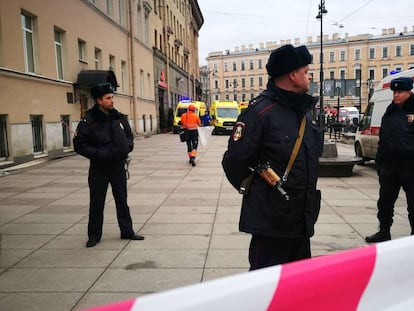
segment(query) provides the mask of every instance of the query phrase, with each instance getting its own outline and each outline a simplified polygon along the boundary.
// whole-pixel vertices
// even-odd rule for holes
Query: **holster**
[[[254,171],[251,171],[249,175],[242,179],[241,184],[239,189],[239,193],[245,195],[247,195],[249,192],[251,184],[254,178]]]

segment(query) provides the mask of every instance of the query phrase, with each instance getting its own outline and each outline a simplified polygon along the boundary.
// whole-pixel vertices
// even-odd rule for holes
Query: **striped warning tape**
[[[316,310],[320,311],[327,310],[357,310],[361,311],[368,310],[414,310],[414,270],[412,266],[414,261],[414,237],[412,236],[387,242],[328,255],[254,271],[168,291],[161,293],[149,295],[116,304],[91,309],[87,311],[138,311],[169,310],[173,311],[195,310],[199,311],[216,310],[266,310],[270,311],[283,310]]]

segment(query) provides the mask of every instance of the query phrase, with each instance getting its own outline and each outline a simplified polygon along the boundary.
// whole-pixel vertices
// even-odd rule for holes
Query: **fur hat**
[[[413,87],[413,82],[412,78],[406,77],[401,77],[391,80],[390,87],[392,91],[398,90],[401,91],[408,91],[412,89]]]
[[[312,62],[312,56],[304,45],[297,47],[296,48],[289,44],[280,47],[272,51],[267,63],[266,68],[269,75],[274,78],[291,72],[299,68],[307,65]]]
[[[96,100],[97,98],[101,98],[104,95],[110,93],[114,93],[114,89],[112,85],[109,83],[99,83],[101,84],[97,84],[92,87],[90,93],[91,91],[91,96]]]

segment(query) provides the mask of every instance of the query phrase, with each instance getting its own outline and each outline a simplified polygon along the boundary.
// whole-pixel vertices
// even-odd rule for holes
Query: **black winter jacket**
[[[401,107],[392,102],[387,108],[382,118],[381,127],[379,135],[379,140],[376,159],[377,165],[381,167],[386,166],[390,168],[398,166],[414,169],[414,95],[411,95]]]
[[[77,153],[91,160],[91,163],[106,165],[110,163],[115,164],[124,162],[129,152],[133,151],[133,135],[129,124],[125,116],[120,113],[115,109],[110,110],[109,116],[99,109],[99,107],[96,103],[87,113],[85,119],[80,121],[77,128],[76,134],[73,140],[74,148]]]
[[[280,177],[284,174],[298,133],[301,119],[306,114],[307,121],[303,141],[284,187],[291,199],[287,202],[278,191],[271,187],[256,173],[248,194],[243,196],[242,207],[239,226],[240,231],[258,235],[274,237],[295,237],[312,236],[314,232],[314,224],[318,216],[320,207],[320,191],[316,190],[316,186],[319,167],[319,157],[322,153],[323,145],[323,139],[319,127],[313,119],[311,111],[317,100],[308,94],[300,95],[277,88],[270,80],[266,91],[252,101],[247,109],[240,115],[232,135],[229,139],[228,149],[223,158],[223,167],[230,182],[238,189],[240,180],[249,173],[248,166],[254,166],[257,161],[263,163],[268,162]]]

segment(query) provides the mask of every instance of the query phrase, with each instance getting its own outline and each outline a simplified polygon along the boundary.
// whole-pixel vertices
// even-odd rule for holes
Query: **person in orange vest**
[[[187,112],[181,115],[181,119],[182,127],[186,133],[186,140],[189,162],[193,166],[195,166],[195,158],[197,154],[198,138],[198,133],[197,129],[201,124],[199,116],[195,112],[196,108],[192,103],[188,107]]]

